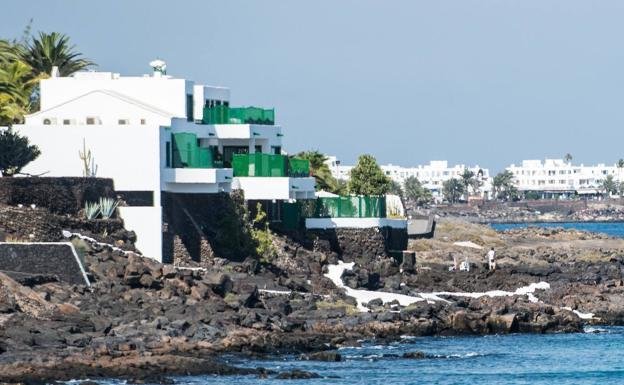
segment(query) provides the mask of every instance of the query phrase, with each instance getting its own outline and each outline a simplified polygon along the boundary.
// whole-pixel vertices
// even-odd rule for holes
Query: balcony
[[[237,154],[233,155],[232,164],[235,177],[286,177],[301,178],[310,176],[310,165],[308,160],[295,158],[289,158],[283,155],[278,155],[259,153],[253,154]]]
[[[197,141],[197,135],[193,133],[176,133],[172,135],[172,148],[167,155],[167,167],[178,168],[223,168],[223,162],[215,160],[213,149],[198,146]]]
[[[208,193],[227,192],[231,191],[232,169],[216,168],[167,168],[162,171],[163,190],[170,192],[181,193]]]
[[[218,106],[206,107],[203,110],[203,115],[202,124],[247,124],[270,125],[275,125],[275,116],[274,109],[264,109],[256,107],[240,107]]]

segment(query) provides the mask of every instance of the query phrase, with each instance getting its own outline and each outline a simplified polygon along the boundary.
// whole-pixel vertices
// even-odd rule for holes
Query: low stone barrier
[[[59,281],[77,285],[85,285],[89,286],[90,284],[82,263],[76,251],[71,243],[14,243],[0,242],[0,271],[17,280],[33,276],[39,276],[54,277]]]

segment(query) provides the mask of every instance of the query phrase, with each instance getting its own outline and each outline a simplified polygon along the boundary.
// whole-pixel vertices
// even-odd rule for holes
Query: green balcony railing
[[[275,114],[274,109],[264,109],[256,107],[240,107],[218,106],[212,107],[205,107],[203,111],[203,124],[250,124],[273,125],[275,124]]]
[[[302,159],[293,158],[289,159],[287,156],[261,153],[256,153],[252,154],[234,154],[232,160],[233,173],[235,177],[305,177],[310,176],[309,165],[309,161]]]
[[[170,166],[174,168],[223,168],[223,163],[214,159],[213,152],[210,148],[205,148],[198,145],[196,134],[190,133],[176,133],[172,135],[171,157],[172,161]]]
[[[317,198],[311,216],[315,218],[386,218],[386,200],[385,196],[340,196],[338,197]]]

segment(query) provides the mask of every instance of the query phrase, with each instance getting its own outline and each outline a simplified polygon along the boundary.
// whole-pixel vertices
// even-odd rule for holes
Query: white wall
[[[186,117],[186,94],[193,94],[193,82],[182,79],[169,78],[165,76],[157,77],[152,76],[140,77],[124,77],[108,72],[80,72],[71,77],[50,78],[41,81],[41,109],[45,110],[95,90],[111,90],[128,96],[168,112],[173,116]]]
[[[38,146],[42,154],[22,171],[32,174],[44,174],[48,176],[83,176],[83,164],[78,152],[83,150],[83,138],[98,167],[96,176],[114,179],[116,190],[144,191],[155,191],[155,204],[160,205],[160,177],[159,128],[154,126],[130,125],[121,126],[71,125],[50,126],[40,125],[15,125],[15,129],[29,138],[30,142]]]
[[[232,183],[232,189],[243,189],[246,200],[278,200],[301,199],[314,199],[314,178],[264,177],[235,177]]]
[[[124,222],[124,225],[127,230],[134,231],[137,235],[136,247],[144,256],[155,259],[162,262],[162,209],[159,205],[158,207],[118,207],[119,213]]]
[[[119,119],[128,119],[131,125],[141,125],[141,119],[145,120],[145,125],[169,125],[171,120],[168,115],[162,113],[156,110],[143,108],[141,105],[133,104],[129,101],[118,98],[105,91],[94,91],[79,98],[63,104],[46,109],[26,117],[26,125],[43,125],[44,120],[48,119],[52,121],[52,125],[62,125],[64,119],[69,119],[71,124],[82,125],[86,125],[87,119],[91,117],[96,118],[96,125],[110,125],[119,126]]]
[[[229,88],[200,85],[194,85],[194,120],[203,120],[203,110],[206,100],[211,100],[228,101],[229,103],[230,97],[230,92]]]
[[[343,228],[362,228],[385,227],[398,228],[400,229],[407,228],[407,219],[371,218],[306,218],[305,223],[307,229],[320,229]]]

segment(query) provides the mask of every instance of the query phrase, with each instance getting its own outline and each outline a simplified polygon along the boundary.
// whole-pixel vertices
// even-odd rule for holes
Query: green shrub
[[[256,244],[256,253],[260,258],[261,261],[267,263],[276,256],[276,250],[273,244],[273,235],[269,227],[269,224],[266,212],[263,210],[262,206],[259,202],[256,207],[256,215],[252,222],[252,226],[251,235]]]
[[[11,176],[20,173],[21,169],[29,163],[37,158],[41,153],[37,146],[30,144],[28,138],[15,133],[11,128],[6,130],[0,130],[0,171],[3,176]]]

